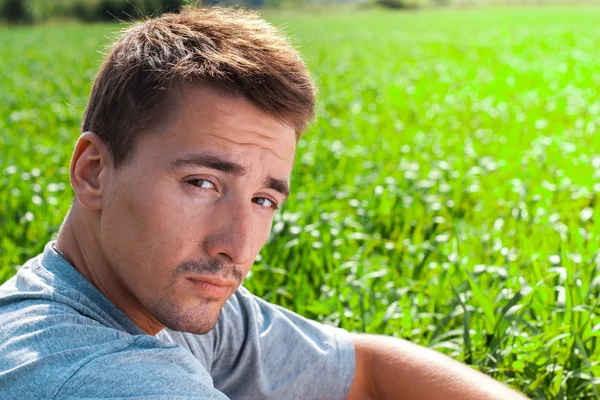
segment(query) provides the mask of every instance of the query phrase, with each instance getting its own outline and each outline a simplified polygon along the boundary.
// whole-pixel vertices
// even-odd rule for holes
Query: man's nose
[[[219,210],[219,215],[214,218],[215,224],[214,228],[207,239],[206,245],[209,256],[216,258],[221,258],[226,255],[235,265],[242,265],[252,261],[254,254],[254,217],[252,213],[252,203],[247,204],[231,203]]]

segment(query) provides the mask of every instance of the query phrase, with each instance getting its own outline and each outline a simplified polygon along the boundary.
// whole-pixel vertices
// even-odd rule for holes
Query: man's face
[[[131,158],[116,170],[109,187],[107,200],[101,214],[100,239],[105,258],[119,285],[160,323],[174,330],[203,333],[212,329],[226,300],[233,294],[249,271],[258,253],[268,238],[275,210],[285,200],[295,153],[295,130],[263,113],[243,98],[217,92],[204,86],[184,87],[178,109],[163,122],[137,139]]]

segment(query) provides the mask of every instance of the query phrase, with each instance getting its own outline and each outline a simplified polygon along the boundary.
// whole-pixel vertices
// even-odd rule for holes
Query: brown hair
[[[298,138],[314,115],[315,89],[308,71],[297,52],[275,28],[252,12],[217,7],[205,8],[186,7],[178,14],[166,14],[160,17],[137,23],[128,28],[114,45],[105,60],[95,81],[82,124],[82,131],[91,131],[99,135],[106,143],[112,155],[115,167],[121,164],[132,150],[137,134],[164,116],[174,88],[187,83],[205,83],[229,89],[243,96],[264,112],[293,127]]]

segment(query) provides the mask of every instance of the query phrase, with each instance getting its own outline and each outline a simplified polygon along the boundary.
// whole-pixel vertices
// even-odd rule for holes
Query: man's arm
[[[392,399],[479,400],[520,400],[528,398],[497,381],[436,351],[399,339],[381,336],[352,334],[352,340],[355,346],[356,360],[355,376],[347,400],[382,399]]]

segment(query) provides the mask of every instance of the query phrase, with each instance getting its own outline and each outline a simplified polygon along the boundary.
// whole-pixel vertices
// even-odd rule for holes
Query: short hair
[[[159,17],[136,23],[129,27],[113,45],[96,77],[81,127],[83,132],[93,131],[106,143],[116,167],[122,164],[131,153],[138,133],[161,120],[174,97],[173,92],[187,83],[211,84],[242,96],[263,112],[294,128],[297,140],[314,117],[315,99],[315,88],[307,68],[300,56],[283,35],[254,12],[218,7],[200,8],[187,6],[178,14],[166,14]]]

